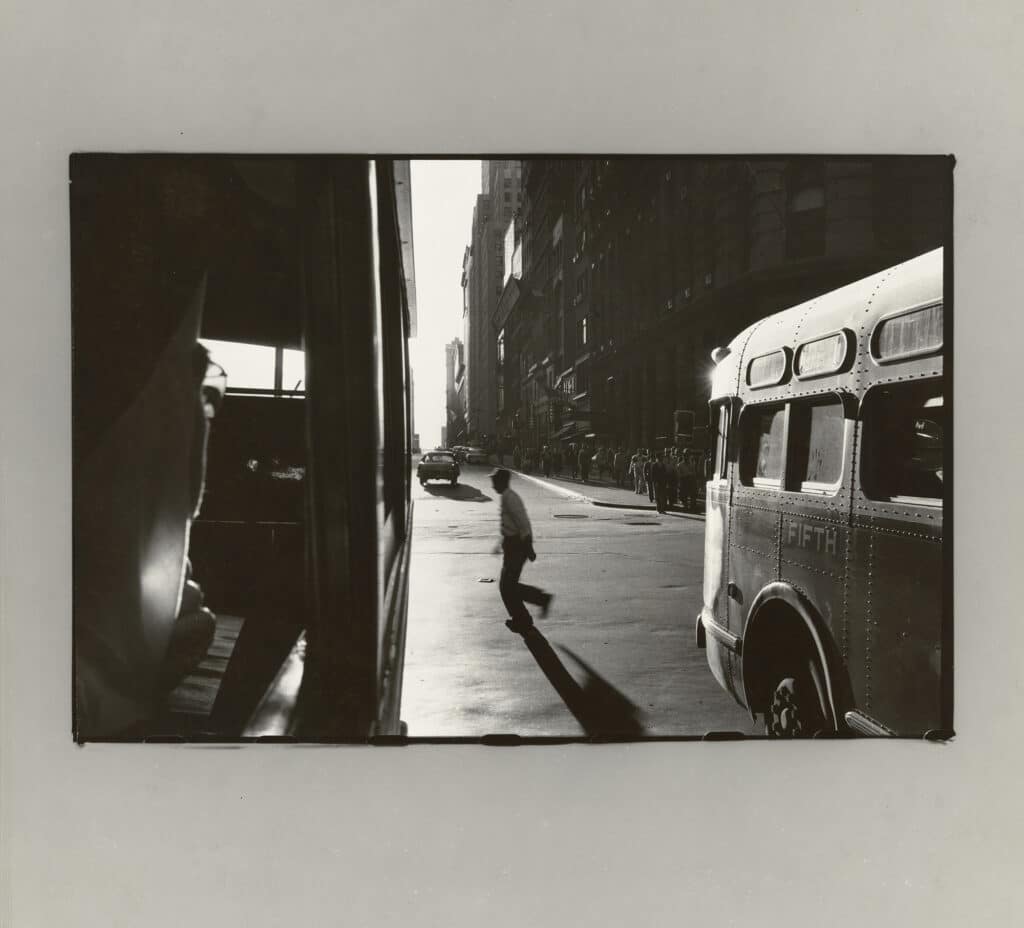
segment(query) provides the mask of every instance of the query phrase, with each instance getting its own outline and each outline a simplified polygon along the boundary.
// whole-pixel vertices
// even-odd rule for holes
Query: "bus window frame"
[[[938,307],[942,316],[943,304],[943,299],[930,298],[908,308],[903,308],[880,317],[875,323],[870,333],[868,344],[869,355],[873,363],[879,366],[885,366],[942,353],[944,349],[944,334],[938,345],[915,349],[882,358],[878,354],[878,345],[882,331],[886,323],[897,318],[934,307]]]
[[[851,398],[839,390],[824,390],[820,393],[803,396],[779,398],[743,405],[736,423],[736,483],[742,487],[761,490],[771,490],[793,495],[801,495],[812,499],[835,498],[842,492],[847,473],[846,463],[852,438],[855,413],[851,412]],[[804,481],[798,486],[794,486],[792,475],[791,443],[794,405],[812,405],[831,397],[838,401],[841,407],[843,416],[843,443],[840,452],[840,471],[837,481],[828,484]],[[745,433],[744,417],[749,411],[781,406],[784,411],[782,443],[783,467],[780,478],[765,478],[751,477],[749,483],[743,479],[743,460]]]
[[[765,402],[744,404],[737,419],[737,477],[739,485],[755,489],[785,491],[785,481],[788,465],[788,451],[790,420],[790,404],[788,397],[783,399],[765,400]],[[749,484],[743,478],[743,460],[746,440],[745,425],[745,417],[749,414],[756,414],[757,410],[781,406],[783,413],[783,425],[781,442],[782,448],[782,467],[780,477],[774,478],[751,476]]]
[[[855,414],[851,413],[850,404],[840,391],[828,390],[816,394],[792,398],[786,402],[792,416],[792,405],[810,407],[831,399],[838,403],[843,417],[842,444],[839,453],[840,471],[836,481],[828,483],[813,481],[801,481],[797,487],[791,471],[795,463],[791,458],[788,441],[791,437],[791,432],[787,431],[786,463],[784,491],[819,498],[837,496],[841,492],[846,474],[846,462]]]
[[[849,328],[841,328],[799,343],[793,353],[793,378],[802,382],[825,377],[833,377],[845,372],[852,366],[856,353],[856,336]],[[805,372],[800,371],[800,363],[803,352],[808,346],[827,339],[834,338],[841,335],[845,341],[845,349],[843,357],[838,365],[832,368],[817,371]]]
[[[757,390],[777,388],[789,382],[793,375],[793,366],[794,354],[792,349],[788,346],[780,347],[753,357],[747,362],[745,377],[747,387],[751,390]],[[755,363],[761,360],[782,354],[783,360],[783,368],[777,378],[752,381],[752,373]]]
[[[729,465],[733,457],[735,439],[739,418],[736,413],[736,405],[732,396],[712,403],[712,420],[715,424],[714,441],[714,470],[713,475],[705,481],[719,485],[727,485],[729,480]],[[723,415],[725,424],[724,435],[724,440],[720,441],[720,425]],[[718,419],[713,418],[717,415]]]
[[[886,496],[876,493],[872,484],[874,480],[866,470],[868,464],[869,453],[873,451],[874,437],[868,439],[868,430],[869,418],[872,414],[869,404],[873,402],[872,393],[882,393],[896,389],[924,389],[931,385],[937,385],[937,394],[943,401],[942,409],[945,414],[945,384],[943,378],[939,377],[925,377],[893,383],[883,382],[871,385],[865,392],[861,404],[859,420],[861,427],[861,435],[858,444],[858,479],[859,491],[865,500],[872,503],[884,503],[916,509],[926,509],[932,511],[944,509],[945,483],[943,487],[943,495],[936,497],[924,497],[898,494]],[[936,305],[934,300],[921,305]],[[871,460],[871,467],[878,466]],[[867,472],[868,479],[864,480]]]

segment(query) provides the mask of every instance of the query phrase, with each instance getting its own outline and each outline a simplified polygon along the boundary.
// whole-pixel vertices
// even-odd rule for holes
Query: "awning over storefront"
[[[590,421],[575,421],[566,424],[551,435],[552,440],[568,440],[582,435],[592,427]]]

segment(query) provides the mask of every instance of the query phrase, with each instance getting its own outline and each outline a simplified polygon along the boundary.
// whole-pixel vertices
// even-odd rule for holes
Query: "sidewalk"
[[[620,488],[614,482],[607,479],[590,479],[585,483],[579,479],[574,479],[566,475],[545,477],[532,472],[528,474],[509,466],[509,470],[524,478],[572,497],[578,498],[602,507],[656,511],[656,505],[649,500],[648,494],[636,494],[632,488]],[[678,506],[667,509],[666,515],[702,520],[705,518],[703,508],[698,512],[686,512]]]

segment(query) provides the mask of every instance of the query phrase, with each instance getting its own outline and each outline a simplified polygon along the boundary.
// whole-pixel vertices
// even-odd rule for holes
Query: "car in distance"
[[[421,485],[425,486],[428,480],[448,480],[453,486],[457,484],[460,473],[459,465],[452,453],[444,451],[433,451],[424,454],[417,467],[417,477]]]
[[[473,447],[469,447],[464,450],[466,464],[487,464],[489,460],[489,456],[487,452],[479,448]]]

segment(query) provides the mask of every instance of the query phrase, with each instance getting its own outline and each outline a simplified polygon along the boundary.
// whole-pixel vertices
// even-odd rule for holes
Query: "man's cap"
[[[511,475],[509,470],[504,468],[498,467],[491,472],[489,476],[493,479],[498,478],[502,478],[509,481]]]

